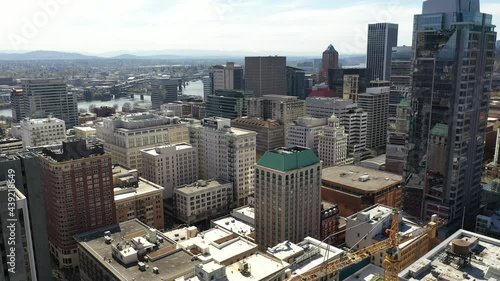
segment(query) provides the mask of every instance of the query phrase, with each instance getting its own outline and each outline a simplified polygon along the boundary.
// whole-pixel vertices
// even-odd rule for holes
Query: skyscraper
[[[85,140],[72,142],[63,142],[62,150],[54,150],[46,148],[39,155],[41,170],[41,181],[44,192],[49,199],[45,200],[47,219],[48,239],[51,252],[59,266],[63,268],[69,268],[78,266],[78,259],[77,244],[72,236],[116,223],[116,218],[113,195],[113,180],[111,156],[105,153],[102,144],[87,148]]]
[[[391,63],[391,74],[390,76],[391,88],[389,108],[389,117],[396,117],[396,109],[402,99],[407,98],[409,94],[411,87],[411,75],[412,53],[412,48],[407,46],[401,46],[392,48]]]
[[[170,103],[178,100],[178,93],[179,81],[178,79],[162,78],[158,78],[151,81],[151,101],[153,109],[160,109],[161,105],[166,103]]]
[[[256,204],[255,211],[256,233],[256,240],[261,248],[267,248],[287,240],[294,243],[298,243],[308,236],[319,237],[320,225],[321,197],[321,186],[322,164],[316,155],[309,149],[301,147],[282,148],[266,152],[255,167],[256,188],[255,193]]]
[[[398,38],[398,25],[389,23],[377,23],[375,24],[369,24],[368,29],[367,59],[367,67],[371,72],[370,79],[373,80],[378,80],[377,79],[386,81],[390,80],[390,76],[391,58],[392,48],[397,46]]]
[[[320,69],[319,82],[327,82],[328,80],[329,73],[329,69],[334,69],[339,68],[339,53],[337,52],[332,44],[331,43],[323,53],[322,56],[322,68]]]
[[[384,151],[387,139],[388,110],[390,89],[389,87],[373,87],[367,89],[366,93],[358,94],[358,104],[367,114],[367,133],[366,148]]]
[[[353,102],[357,102],[357,94],[365,92],[370,83],[370,70],[365,68],[340,69],[339,68],[335,69],[328,69],[328,80],[329,88],[335,92],[336,92],[337,96],[347,100],[347,99],[351,99]]]
[[[10,97],[13,122],[15,123],[19,123],[22,119],[26,117],[26,112],[24,108],[24,94],[22,89],[17,88],[13,88],[11,91]]]
[[[340,125],[340,119],[333,114],[328,120],[328,124],[324,127],[323,132],[319,135],[318,155],[320,159],[322,159],[324,167],[328,167],[338,165],[342,165],[346,164],[347,156],[347,152],[348,136],[345,132],[345,128]]]
[[[267,57],[245,57],[245,89],[254,91],[255,97],[261,97],[265,95],[286,95],[287,91],[286,82],[286,57],[280,56],[271,56]]]
[[[293,67],[288,66],[287,65],[286,70],[287,95],[290,96],[295,96],[302,100],[304,100],[307,98],[305,86],[305,71],[301,69]]]
[[[287,125],[306,115],[305,110],[305,102],[297,97],[278,95],[269,95],[259,98],[251,98],[247,100],[247,111],[249,117],[255,117],[267,119],[272,119],[280,121],[282,124]]]
[[[253,92],[249,91],[241,90],[215,90],[215,93],[213,95],[209,95],[205,104],[206,108],[206,117],[220,117],[224,118],[233,119],[247,115],[247,104],[246,100],[253,97]]]
[[[494,54],[496,35],[491,15],[480,13],[479,0],[429,0],[424,2],[422,14],[415,16],[414,25],[413,47],[415,54],[413,65],[411,106],[407,171],[408,182],[406,200],[416,198],[419,193],[424,195],[420,216],[427,218],[436,213],[449,220],[449,231],[459,228],[463,217],[466,224],[475,217],[480,208],[481,190],[481,176],[488,108],[494,59]]]
[[[64,120],[67,128],[71,128],[74,126],[78,125],[78,120],[77,97],[76,93],[68,92],[66,84],[62,79],[26,79],[21,81],[23,92],[24,110],[25,117],[34,118],[46,118],[49,116]]]
[[[212,86],[213,84],[212,77],[211,75],[209,76],[205,76],[202,78],[203,86],[204,97],[204,101],[207,101],[208,96],[212,94],[213,92]]]

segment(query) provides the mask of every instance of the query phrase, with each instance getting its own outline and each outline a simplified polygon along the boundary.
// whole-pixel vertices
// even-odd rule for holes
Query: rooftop
[[[160,146],[158,146],[154,148],[146,149],[142,150],[142,152],[152,156],[158,156],[169,150],[174,150],[179,151],[187,149],[193,149],[193,145],[186,143],[180,143],[178,144],[171,144]]]
[[[19,123],[24,124],[34,124],[34,125],[60,123],[60,124],[64,124],[65,123],[63,120],[56,118],[50,117],[48,118],[32,119],[26,118],[20,121],[22,122]]]
[[[162,194],[164,188],[158,185],[143,178],[139,178],[138,185],[137,187],[119,188],[114,188],[114,199],[116,203],[121,200],[125,200],[131,198],[144,195],[151,193],[157,193]]]
[[[421,258],[400,272],[399,276],[399,280],[438,280],[470,280],[485,281],[500,280],[500,267],[498,262],[500,254],[500,240],[495,239],[464,230],[459,230],[444,241]]]
[[[242,118],[237,118],[231,121],[231,123],[251,125],[260,127],[265,128],[279,128],[283,127],[280,123],[279,121],[270,119],[266,120],[264,120],[260,118],[252,118],[240,117]]]
[[[384,271],[384,269],[380,267],[376,266],[372,264],[368,264],[368,265],[364,267],[360,270],[356,272],[344,280],[345,281],[383,281]]]
[[[194,266],[201,262],[192,259],[193,255],[190,253],[181,249],[176,249],[175,245],[161,233],[156,231],[159,243],[151,243],[147,242],[146,234],[150,228],[144,224],[137,220],[131,220],[119,224],[79,235],[75,236],[80,247],[86,250],[88,254],[92,255],[105,268],[120,280],[151,281],[170,280],[188,274],[192,274]],[[147,253],[148,260],[146,263],[145,259],[138,259],[146,264],[146,268],[144,271],[139,270],[137,261],[125,265],[113,256],[113,246],[115,246],[119,249],[128,245],[127,241],[134,243],[140,240],[144,241],[143,245],[150,247],[152,246],[152,250]],[[125,249],[126,258],[134,259],[137,252],[131,247]],[[107,239],[104,234],[106,231],[110,232],[109,236],[113,245],[105,242]],[[159,269],[159,274],[155,274],[150,271],[155,267]],[[118,246],[119,242],[123,246]]]
[[[240,237],[229,231],[216,226],[216,227],[203,232],[197,236],[188,240],[179,242],[179,246],[197,256],[202,261],[207,261],[214,260],[220,263],[222,263],[233,257],[253,250],[257,251],[257,245]]]
[[[244,206],[233,210],[232,212],[235,212],[245,216],[247,216],[253,219],[255,219],[255,208],[250,206]]]
[[[212,223],[220,227],[242,236],[249,237],[253,240],[255,235],[255,230],[253,226],[247,223],[230,216],[220,219],[219,219],[212,221]]]
[[[349,165],[329,167],[322,170],[322,179],[324,186],[326,182],[329,182],[346,187],[356,191],[362,192],[375,193],[381,190],[403,182],[402,176],[378,170],[376,170],[359,166]]]
[[[229,281],[245,280],[253,281],[260,280],[267,280],[266,278],[278,273],[286,268],[288,264],[283,262],[279,262],[271,258],[259,253],[257,253],[245,259],[249,266],[250,270],[250,275],[243,275],[239,270],[239,263],[235,263],[230,266],[226,267],[226,275]]]
[[[181,193],[187,195],[194,194],[192,193],[202,192],[215,188],[219,187],[223,185],[231,184],[231,182],[223,179],[212,179],[208,180],[198,180],[197,182],[180,187],[176,188],[175,191],[177,193]]]
[[[302,147],[285,147],[277,149],[266,152],[257,164],[260,166],[280,171],[285,172],[306,167],[317,164],[321,162],[314,152],[310,149]]]

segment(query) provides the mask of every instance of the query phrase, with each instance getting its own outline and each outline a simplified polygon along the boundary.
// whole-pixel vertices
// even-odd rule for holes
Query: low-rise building
[[[160,232],[135,219],[111,226],[75,236],[78,246],[80,260],[79,269],[80,276],[82,281],[106,280],[113,281],[147,280],[151,281],[174,280],[179,277],[193,274],[193,268],[201,262],[194,258],[193,254],[177,246]]]
[[[492,237],[498,239],[500,239],[500,210],[497,211],[489,215],[483,214],[485,215],[479,215],[476,217],[476,221],[475,232],[479,234],[481,234]]]
[[[321,211],[321,216],[320,220],[321,224],[320,229],[320,240],[323,241],[328,238],[327,242],[331,244],[339,243],[340,237],[341,237],[338,233],[340,229],[340,219],[338,206],[325,201],[321,203],[322,210]]]
[[[378,204],[346,218],[346,247],[356,250],[362,249],[387,239],[388,237],[386,230],[391,228],[393,219],[394,209],[383,205]],[[436,240],[428,234],[422,234],[424,228],[400,216],[398,216],[399,224],[399,232],[401,236],[412,234],[415,238],[399,245],[398,249],[400,260],[399,267],[404,268],[418,259],[430,250],[436,244]],[[372,254],[371,263],[382,268],[386,254],[385,252]]]
[[[334,203],[338,205],[340,211],[340,215],[346,217],[351,215],[376,204],[383,204],[392,207],[397,207],[401,206],[404,182],[402,176],[359,166],[346,165],[342,166],[331,167],[323,169],[322,178],[322,200]]]
[[[398,276],[400,281],[426,280],[441,280],[445,281],[464,280],[500,280],[500,267],[498,261],[500,254],[500,240],[464,230],[459,230],[453,234],[437,246],[432,249],[419,259],[401,270]]]
[[[211,221],[212,227],[218,226],[219,227],[225,229],[234,233],[250,241],[255,242],[255,227],[245,222],[235,218],[232,216],[227,216],[222,218]]]
[[[216,226],[216,227],[200,233],[195,237],[189,239],[178,243],[178,247],[187,251],[197,256],[197,259],[203,262],[208,262],[212,260],[220,264],[228,266],[244,259],[258,252],[257,245],[231,232]]]
[[[210,180],[200,180],[194,183],[179,187],[173,190],[173,197],[175,216],[180,220],[188,224],[189,224],[216,217],[228,212],[233,196],[233,183],[229,181],[221,179],[214,179]]]
[[[75,133],[75,137],[81,139],[87,140],[89,137],[98,135],[97,134],[97,132],[95,128],[90,127],[86,127],[75,126],[73,129]]]
[[[296,244],[286,241],[283,242],[267,250],[267,254],[271,255],[285,263],[291,264],[287,271],[290,276],[289,278],[295,278],[322,264],[334,261],[343,255],[344,251],[310,237],[306,237],[303,241]],[[330,274],[320,280],[329,281],[338,280],[338,275],[334,274]]]
[[[66,139],[66,129],[65,122],[60,119],[49,117],[51,118],[33,119],[25,119],[21,120],[20,125],[20,130],[24,148],[41,146],[59,143]]]
[[[15,138],[10,138],[8,139],[1,139],[0,142],[0,153],[3,152],[13,152],[22,151],[23,149],[23,144],[22,140]]]
[[[158,229],[164,229],[163,197],[163,187],[146,180],[138,176],[137,170],[128,170],[119,166],[113,166],[114,199],[115,203],[117,222],[119,223],[136,218],[151,227]]]

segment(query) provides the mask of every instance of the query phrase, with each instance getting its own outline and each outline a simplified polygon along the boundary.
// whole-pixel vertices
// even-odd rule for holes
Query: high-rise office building
[[[372,88],[368,88],[366,92],[358,95],[358,104],[367,114],[367,144],[365,148],[377,150],[385,150],[385,147],[387,139],[388,110],[390,89],[389,87],[374,87]]]
[[[18,88],[13,88],[11,91],[10,97],[13,122],[14,123],[19,123],[22,119],[26,117],[26,112],[24,108],[24,93],[22,89]]]
[[[198,149],[199,177],[203,179],[209,179],[218,178],[227,180],[233,183],[234,190],[231,205],[243,205],[248,204],[248,196],[254,193],[254,189],[256,152],[256,132],[230,127],[231,120],[222,118],[212,117],[203,119],[203,125],[195,125],[190,128],[190,142]]]
[[[62,79],[26,79],[21,81],[23,92],[24,112],[24,116],[35,119],[38,118],[46,118],[50,116],[64,120],[67,128],[71,128],[79,124],[78,119],[77,97],[76,93],[68,92],[66,84]]]
[[[339,68],[339,54],[336,50],[332,44],[331,43],[323,53],[322,56],[322,68],[320,69],[319,76],[319,81],[320,83],[327,82],[328,80],[329,73],[329,69],[335,69]]]
[[[260,247],[264,249],[285,241],[296,243],[301,242],[306,236],[315,237],[320,237],[321,187],[322,163],[312,150],[301,147],[290,147],[269,151],[260,159],[255,168],[256,185],[255,204],[256,240]]]
[[[162,78],[156,78],[151,81],[151,101],[153,109],[160,109],[161,105],[166,103],[170,103],[178,100],[179,81],[178,79]]]
[[[295,96],[302,100],[304,100],[307,98],[305,84],[305,71],[301,69],[293,67],[287,66],[286,69],[287,96]]]
[[[228,62],[224,65],[216,65],[212,67],[212,91],[223,90],[243,90],[243,68],[239,65],[235,65],[234,62]]]
[[[257,132],[256,143],[257,160],[266,152],[272,149],[284,146],[285,137],[284,132],[284,127],[279,121],[270,119],[264,120],[261,118],[238,118],[231,121],[231,126],[237,128]]]
[[[208,96],[212,94],[213,93],[213,89],[212,84],[213,86],[212,76],[204,76],[202,79],[203,86],[204,100],[205,101],[207,101]]]
[[[113,183],[111,155],[105,153],[102,145],[96,144],[88,148],[84,140],[70,142],[63,142],[62,149],[53,150],[45,147],[39,155],[41,170],[41,181],[44,192],[49,200],[45,200],[47,219],[48,239],[51,252],[59,267],[64,268],[71,268],[79,265],[79,259],[76,242],[72,236],[88,231],[111,225],[116,223],[116,218],[113,194]]]
[[[22,243],[16,243],[16,274],[12,274],[4,280],[45,280],[49,281],[53,279],[51,270],[46,269],[51,268],[50,255],[48,240],[45,207],[45,196],[44,191],[41,187],[40,164],[35,154],[31,152],[19,152],[17,153],[3,153],[0,157],[0,181],[13,180],[9,175],[13,175],[15,180],[15,187],[21,194],[16,191],[17,203],[17,217],[18,223],[16,227],[16,239],[22,240]],[[3,250],[1,260],[5,261],[3,256],[9,254]],[[8,211],[7,206],[3,207],[0,212]],[[21,269],[23,261],[26,265],[25,270]],[[8,237],[6,232],[5,235],[0,235],[0,237]],[[7,231],[6,227],[3,225],[2,230]],[[5,221],[2,215],[2,222],[6,222]],[[1,268],[7,269],[5,265]],[[23,273],[27,274],[25,277]]]
[[[369,86],[370,82],[369,75],[370,77],[370,70],[365,68],[339,69],[340,68],[335,69],[328,69],[328,79],[329,89],[334,91],[338,95],[336,96],[345,99],[350,99],[357,103],[357,95],[360,93],[364,93]]]
[[[392,48],[397,46],[398,38],[398,25],[389,23],[378,23],[374,24],[369,24],[368,29],[367,59],[367,67],[370,71],[370,80],[382,80],[386,81],[390,80],[391,60]]]
[[[277,120],[281,122],[282,124],[287,125],[306,115],[305,110],[305,102],[296,97],[277,95],[268,95],[260,98],[251,98],[247,100],[247,111],[249,117],[254,117]]]
[[[286,95],[287,91],[286,82],[286,57],[278,56],[270,56],[268,57],[245,57],[245,89],[248,90],[254,91],[255,97],[261,97],[265,95]]]
[[[104,149],[111,154],[113,164],[119,164],[130,169],[137,169],[141,173],[142,167],[141,150],[161,145],[181,143],[189,141],[189,134],[187,124],[181,122],[180,117],[161,116],[156,114],[139,113],[122,116],[118,118],[107,118],[103,119],[102,125],[97,127],[97,137],[104,141]]]
[[[328,120],[327,126],[323,127],[323,132],[319,135],[318,154],[319,158],[322,159],[324,167],[327,167],[346,164],[347,158],[347,152],[348,136],[345,132],[345,128],[340,125],[340,119],[333,114]]]
[[[205,106],[206,108],[206,117],[219,117],[231,119],[242,117],[247,115],[247,100],[253,97],[253,92],[249,91],[241,90],[215,90],[214,94],[208,96]]]
[[[481,177],[491,80],[494,63],[494,54],[496,34],[491,15],[481,13],[479,0],[429,0],[423,3],[422,15],[415,15],[413,45],[415,55],[413,64],[411,105],[409,139],[409,149],[407,161],[407,192],[405,199],[412,200],[423,194],[420,216],[427,219],[435,213],[448,220],[448,227],[442,230],[454,231],[460,227],[463,217],[466,225],[472,223],[480,209],[481,194],[482,190]],[[410,204],[405,201],[405,206]]]

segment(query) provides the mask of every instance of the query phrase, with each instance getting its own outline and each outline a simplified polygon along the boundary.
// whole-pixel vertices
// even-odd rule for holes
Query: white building
[[[333,115],[335,115],[339,118],[349,111],[358,107],[359,106],[350,99],[345,99],[329,97],[308,97],[305,102],[306,106],[306,112],[308,116],[316,118],[329,118]]]
[[[63,120],[55,118],[44,118],[42,119],[25,119],[21,120],[20,125],[20,132],[23,143],[24,148],[41,146],[53,144],[61,144],[66,138],[66,128],[65,123]]]
[[[228,181],[220,179],[215,179],[211,180],[200,180],[194,183],[173,189],[173,196],[174,208],[177,218],[186,223],[191,224],[210,218],[217,217],[229,210],[230,205],[233,200],[233,184]]]
[[[146,149],[141,151],[142,163],[142,176],[146,179],[159,185],[164,187],[164,198],[172,198],[174,188],[194,182],[198,179],[198,156],[197,149],[191,145],[186,143],[159,146],[151,149]]]
[[[291,125],[287,126],[286,139],[286,146],[300,146],[309,148],[313,150],[316,155],[318,155],[319,138],[327,124],[327,119],[320,118],[304,117],[300,117]]]
[[[164,111],[164,115],[170,114],[174,116],[183,116],[183,109],[184,105],[181,103],[169,103],[161,105],[161,109],[163,113]]]
[[[209,76],[204,76],[202,79],[203,85],[204,100],[206,103],[208,95],[212,94],[212,78]]]
[[[324,127],[323,133],[319,135],[318,156],[323,162],[323,167],[328,167],[338,165],[342,165],[346,164],[347,156],[347,150],[348,136],[345,132],[344,127],[340,125],[340,119],[333,115],[332,117],[328,119],[328,125]]]
[[[136,169],[142,173],[142,163],[141,150],[167,144],[185,143],[189,141],[189,134],[187,124],[181,122],[179,117],[173,117],[163,116],[147,113],[139,113],[126,115],[119,117],[112,117],[103,119],[102,125],[97,126],[97,137],[105,142],[104,147],[105,151],[112,155],[112,163],[119,164],[130,169]]]
[[[271,248],[266,249],[268,254],[282,261],[290,264],[291,278],[295,278],[322,264],[328,263],[340,258],[344,251],[313,238],[307,236],[303,241],[296,244],[286,241],[282,242]],[[338,274],[329,274],[325,277],[320,280],[329,281],[338,280]]]
[[[231,120],[222,118],[213,117],[203,119],[203,125],[194,125],[190,127],[190,135],[191,143],[198,149],[199,165],[199,177],[203,179],[218,178],[227,180],[233,182],[233,195],[234,199],[233,204],[244,205],[247,203],[247,197],[254,193],[255,171],[254,167],[256,159],[256,132],[229,127]]]

